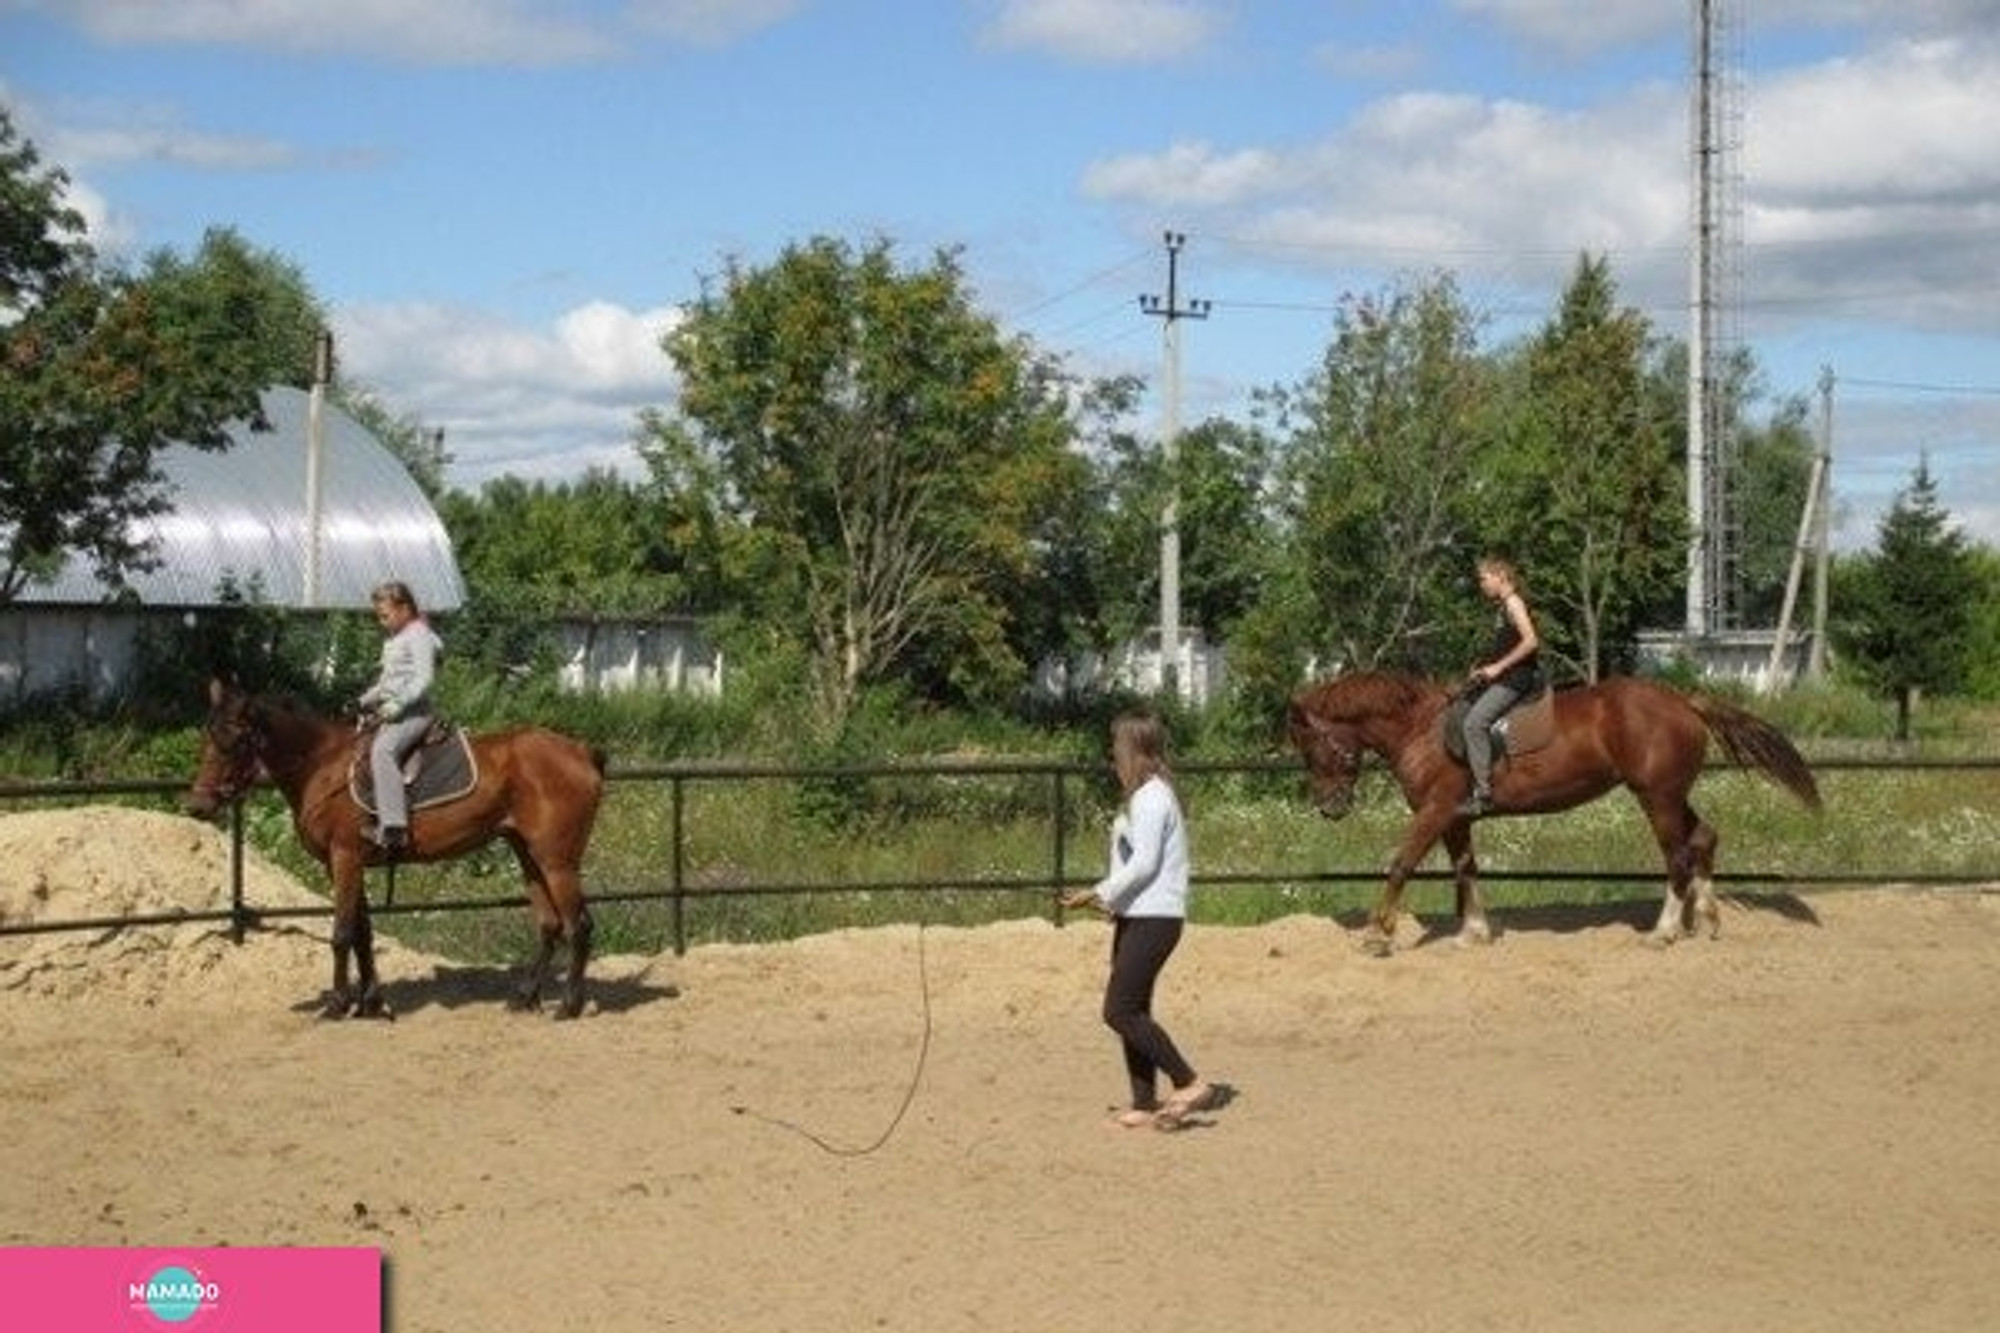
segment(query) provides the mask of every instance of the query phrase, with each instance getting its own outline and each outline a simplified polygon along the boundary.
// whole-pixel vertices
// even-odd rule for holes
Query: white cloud
[[[1299,156],[1260,147],[1221,153],[1206,142],[1190,141],[1175,144],[1157,154],[1131,154],[1089,165],[1083,174],[1082,187],[1085,196],[1108,201],[1142,203],[1161,208],[1193,207],[1211,209],[1243,206],[1259,199],[1288,194],[1308,171]]]
[[[609,302],[594,301],[564,314],[556,323],[556,338],[568,359],[588,384],[615,390],[630,386],[651,386],[661,381],[666,361],[660,346],[661,337],[678,321],[678,310],[662,309],[635,312]]]
[[[1560,273],[1584,250],[1650,255],[1684,235],[1686,208],[1682,119],[1673,95],[1655,89],[1616,105],[1578,112],[1447,94],[1411,93],[1377,100],[1332,135],[1292,146],[1219,150],[1207,144],[1181,143],[1151,155],[1129,155],[1091,165],[1081,185],[1090,197],[1186,219],[1191,228],[1319,254],[1325,268],[1407,256],[1477,275],[1519,273],[1524,260]]]
[[[1686,7],[1653,0],[1453,0],[1452,7],[1464,14],[1487,19],[1530,44],[1578,56],[1685,29],[1688,23]]]
[[[1002,0],[999,13],[983,34],[989,43],[1002,48],[1041,51],[1064,59],[1095,63],[1140,64],[1175,60],[1198,50],[1221,28],[1221,18],[1213,5],[1186,0]]]
[[[97,38],[115,44],[227,44],[286,51],[359,53],[411,63],[545,65],[600,58],[616,49],[607,36],[588,22],[549,13],[551,7],[524,0],[431,0],[413,5],[404,0],[346,0],[336,7],[309,0],[48,0],[47,6]]]
[[[90,245],[102,254],[115,255],[130,252],[139,242],[140,230],[132,219],[115,211],[104,196],[86,183],[72,176],[65,191],[65,201],[83,218]]]
[[[1990,134],[1981,131],[2000,109],[2000,46],[1960,40],[1936,39],[1893,44],[1860,57],[1792,71],[1748,89],[1750,119],[1745,147],[1745,170],[1757,183],[1757,194],[1773,206],[1832,207],[1914,201],[1956,204],[1995,197],[2000,188],[2000,159]]]
[[[1938,39],[1890,44],[1852,58],[1794,70],[1749,89],[1745,146],[1745,233],[1755,265],[1757,296],[1805,314],[1863,316],[1911,328],[1995,334],[2000,326],[2000,149],[1979,129],[2000,114],[2000,46],[1988,41]]]
[[[634,0],[629,9],[635,25],[683,42],[710,46],[723,45],[775,25],[805,5],[808,0]]]
[[[635,30],[704,45],[721,45],[782,21],[808,0],[634,0],[618,15],[533,0],[346,0],[337,5],[308,0],[45,0],[42,5],[100,40],[114,44],[231,45],[283,52],[348,54],[413,65],[536,67],[595,62],[619,57]]]
[[[49,154],[74,170],[147,161],[202,171],[250,171],[274,169],[294,164],[299,156],[290,145],[262,136],[201,133],[176,127],[165,114],[127,113],[125,120],[113,127],[67,126],[59,129],[50,137]]]
[[[1411,78],[1426,64],[1426,55],[1416,44],[1358,46],[1329,42],[1316,47],[1312,54],[1313,62],[1339,78],[1377,82]]]
[[[334,321],[342,372],[373,389],[393,411],[445,429],[450,484],[473,488],[504,473],[531,479],[574,479],[586,467],[607,468],[630,475],[639,465],[631,442],[641,408],[664,406],[674,394],[675,378],[658,342],[679,317],[677,308],[635,310],[595,300],[564,313],[547,328],[529,328],[488,312],[417,303],[350,307],[336,313]]]

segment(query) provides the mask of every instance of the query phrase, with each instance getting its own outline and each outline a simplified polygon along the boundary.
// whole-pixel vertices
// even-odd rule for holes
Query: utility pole
[[[1167,282],[1165,300],[1150,294],[1139,297],[1142,311],[1162,319],[1165,372],[1162,415],[1162,462],[1168,490],[1161,517],[1160,584],[1160,621],[1161,693],[1177,699],[1180,692],[1178,666],[1179,654],[1180,600],[1177,460],[1180,406],[1180,359],[1179,322],[1185,318],[1206,319],[1211,308],[1208,300],[1190,300],[1183,305],[1178,291],[1178,255],[1186,240],[1185,234],[1170,230],[1163,235],[1167,253]]]
[[[1829,598],[1830,524],[1829,520],[1833,437],[1833,406],[1835,377],[1831,367],[1822,367],[1819,383],[1821,416],[1819,448],[1815,470],[1819,483],[1814,539],[1814,602],[1813,627],[1806,670],[1807,679],[1815,683],[1825,682],[1827,672],[1827,643]]]
[[[306,485],[306,545],[301,605],[306,608],[317,608],[321,603],[322,508],[325,398],[332,375],[333,339],[330,330],[321,330],[315,342],[314,376],[308,403]]]

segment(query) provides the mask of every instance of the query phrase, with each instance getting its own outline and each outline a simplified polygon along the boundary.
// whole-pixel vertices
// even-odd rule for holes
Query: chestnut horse
[[[412,812],[408,843],[396,859],[423,862],[460,856],[501,837],[511,845],[522,870],[540,935],[514,1007],[537,1009],[556,941],[567,936],[570,960],[557,1018],[576,1017],[582,1010],[592,927],[579,872],[604,787],[604,755],[581,742],[542,728],[524,727],[471,738],[478,782],[466,796]],[[313,715],[291,702],[252,695],[219,681],[212,683],[199,770],[183,803],[191,814],[209,818],[242,796],[261,772],[268,774],[289,805],[300,842],[328,871],[333,893],[333,985],[324,1010],[326,1017],[389,1017],[377,976],[363,868],[384,862],[387,853],[363,835],[364,811],[349,792],[349,766],[355,755],[356,733],[350,724]],[[357,989],[349,989],[350,954],[357,964]]]
[[[1718,836],[1689,803],[1689,794],[1704,765],[1708,738],[1713,734],[1731,761],[1775,781],[1815,811],[1821,807],[1816,782],[1805,760],[1787,738],[1771,725],[1732,704],[1635,678],[1614,678],[1554,695],[1554,737],[1542,748],[1500,760],[1495,769],[1494,814],[1536,814],[1571,809],[1622,783],[1640,802],[1666,862],[1667,894],[1648,943],[1669,944],[1702,922],[1719,935],[1720,921],[1712,880]],[[1303,689],[1289,702],[1288,727],[1291,741],[1307,763],[1312,801],[1321,814],[1337,819],[1348,813],[1364,751],[1386,761],[1413,812],[1362,944],[1371,952],[1387,954],[1392,945],[1405,883],[1441,837],[1453,866],[1462,943],[1485,943],[1492,935],[1478,890],[1471,821],[1456,809],[1471,787],[1468,770],[1445,753],[1440,719],[1453,697],[1447,686],[1394,673],[1368,671],[1337,677]]]

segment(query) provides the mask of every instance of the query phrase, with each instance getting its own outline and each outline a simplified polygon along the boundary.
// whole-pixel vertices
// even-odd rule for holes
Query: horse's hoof
[[[1394,950],[1393,938],[1385,933],[1372,930],[1362,936],[1357,945],[1360,951],[1369,957],[1384,958],[1390,957]]]
[[[1659,951],[1664,951],[1676,943],[1680,937],[1676,931],[1649,931],[1641,937],[1641,943],[1646,947]]]
[[[1453,937],[1453,942],[1456,947],[1467,948],[1490,946],[1495,940],[1490,928],[1484,926],[1476,927],[1467,926],[1460,929]]]

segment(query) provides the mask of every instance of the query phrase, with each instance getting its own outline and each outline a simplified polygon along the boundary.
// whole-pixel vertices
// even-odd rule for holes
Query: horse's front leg
[[[564,997],[556,1017],[564,1019],[576,1018],[582,1013],[585,1002],[585,972],[590,953],[594,926],[587,906],[579,906],[567,929],[570,944],[569,963],[564,989]]]
[[[1477,865],[1469,824],[1455,824],[1448,827],[1442,838],[1453,868],[1459,929],[1453,941],[1461,946],[1490,944],[1493,936],[1478,884]]]
[[[536,928],[536,944],[518,988],[509,1003],[511,1008],[521,1011],[532,1011],[538,1008],[556,943],[562,932],[562,920],[552,901],[548,877],[522,836],[510,832],[508,841],[523,875],[526,891]]]
[[[521,982],[510,1002],[510,1007],[520,1011],[532,1011],[539,1008],[542,991],[553,955],[555,944],[561,933],[559,923],[541,918],[537,923],[535,948],[527,964]]]
[[[372,926],[364,889],[362,864],[358,852],[333,855],[331,868],[334,896],[334,917],[332,935],[333,985],[322,1012],[324,1017],[336,1019],[350,1016],[389,1017],[380,990],[373,947]],[[355,968],[358,989],[350,989],[350,958]]]
[[[1446,823],[1420,811],[1407,832],[1404,840],[1388,867],[1384,888],[1361,940],[1363,951],[1375,956],[1387,956],[1393,951],[1396,931],[1400,919],[1403,893],[1408,880],[1436,842]]]

